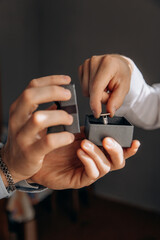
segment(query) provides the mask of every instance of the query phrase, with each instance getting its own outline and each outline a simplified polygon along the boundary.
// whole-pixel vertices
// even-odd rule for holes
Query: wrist
[[[8,184],[9,185],[5,176],[2,170],[0,168],[0,174],[3,182],[6,188],[7,186],[8,188]]]
[[[10,160],[11,158],[8,153],[7,148],[7,144],[5,144],[1,149],[1,156],[2,160],[5,164],[7,166],[8,170],[10,173],[12,177],[14,183],[16,184],[18,182],[23,180],[21,176],[18,176],[20,175],[16,173],[12,167],[13,163],[12,165]]]
[[[15,190],[16,190],[15,184],[11,174],[9,170],[7,165],[6,164],[3,160],[3,155],[4,157],[3,151],[4,149],[2,144],[1,143],[0,150],[0,173],[4,184],[8,192],[9,193],[14,191]]]
[[[8,187],[8,183],[3,171],[2,170],[0,167],[0,174],[2,179],[5,186],[6,187]],[[3,149],[4,147],[3,143],[0,142],[0,154],[1,152],[0,156],[2,160],[3,159],[3,155],[2,157],[3,153]]]

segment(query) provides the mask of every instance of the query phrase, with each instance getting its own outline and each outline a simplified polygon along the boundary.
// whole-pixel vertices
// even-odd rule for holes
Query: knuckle
[[[91,71],[94,70],[97,64],[97,56],[92,56],[90,60],[90,65]]]
[[[37,87],[38,85],[38,79],[32,79],[29,84],[29,87]]]
[[[30,103],[32,100],[33,95],[32,97],[32,91],[29,89],[27,89],[23,91],[25,92],[22,93],[22,98],[24,102]]]
[[[87,59],[84,61],[84,65],[88,65],[88,64],[90,60],[91,59]]]
[[[91,61],[95,61],[97,58],[96,54],[95,56],[94,54],[91,58]]]
[[[32,121],[33,125],[38,126],[40,126],[41,125],[43,121],[43,117],[40,111],[36,111],[38,112],[34,112],[32,115]]]
[[[91,57],[90,61],[91,65],[94,64],[97,58],[98,57],[94,55],[94,56]]]
[[[108,65],[108,62],[109,64],[112,60],[114,58],[110,55],[108,54],[104,56],[102,60],[102,62],[104,65]]]
[[[46,135],[46,136],[44,140],[46,145],[50,148],[52,148],[54,145],[55,144],[51,134],[50,134]]]

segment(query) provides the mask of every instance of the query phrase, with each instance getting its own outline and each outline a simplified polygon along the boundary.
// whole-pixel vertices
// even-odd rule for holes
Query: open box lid
[[[71,92],[71,99],[67,101],[64,101],[56,102],[58,109],[60,109],[64,110],[73,116],[73,121],[72,125],[54,126],[49,128],[48,131],[49,132],[57,132],[66,131],[70,132],[74,134],[76,133],[80,133],[79,115],[78,109],[77,98],[76,93],[75,84],[71,84],[67,85],[63,85],[63,87],[70,90]]]

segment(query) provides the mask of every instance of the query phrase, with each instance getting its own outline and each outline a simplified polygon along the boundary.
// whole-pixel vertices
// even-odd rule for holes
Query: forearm
[[[124,116],[132,123],[137,126],[141,127],[145,129],[152,129],[159,128],[160,126],[160,84],[149,86],[145,81],[142,75],[138,69],[135,65],[131,60],[129,60],[132,66],[132,72],[130,89],[128,94],[127,95],[123,104],[119,110],[117,110],[116,115],[123,116]]]

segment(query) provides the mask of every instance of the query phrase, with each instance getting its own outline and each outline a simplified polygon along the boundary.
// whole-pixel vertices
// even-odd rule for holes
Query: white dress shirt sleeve
[[[132,67],[132,72],[130,88],[129,92],[126,97],[122,106],[116,111],[116,115],[119,116],[124,116],[128,121],[137,126],[146,129],[155,129],[160,127],[160,84],[155,84],[151,86],[148,85],[145,81],[141,73],[134,63],[131,59],[128,59]]]

